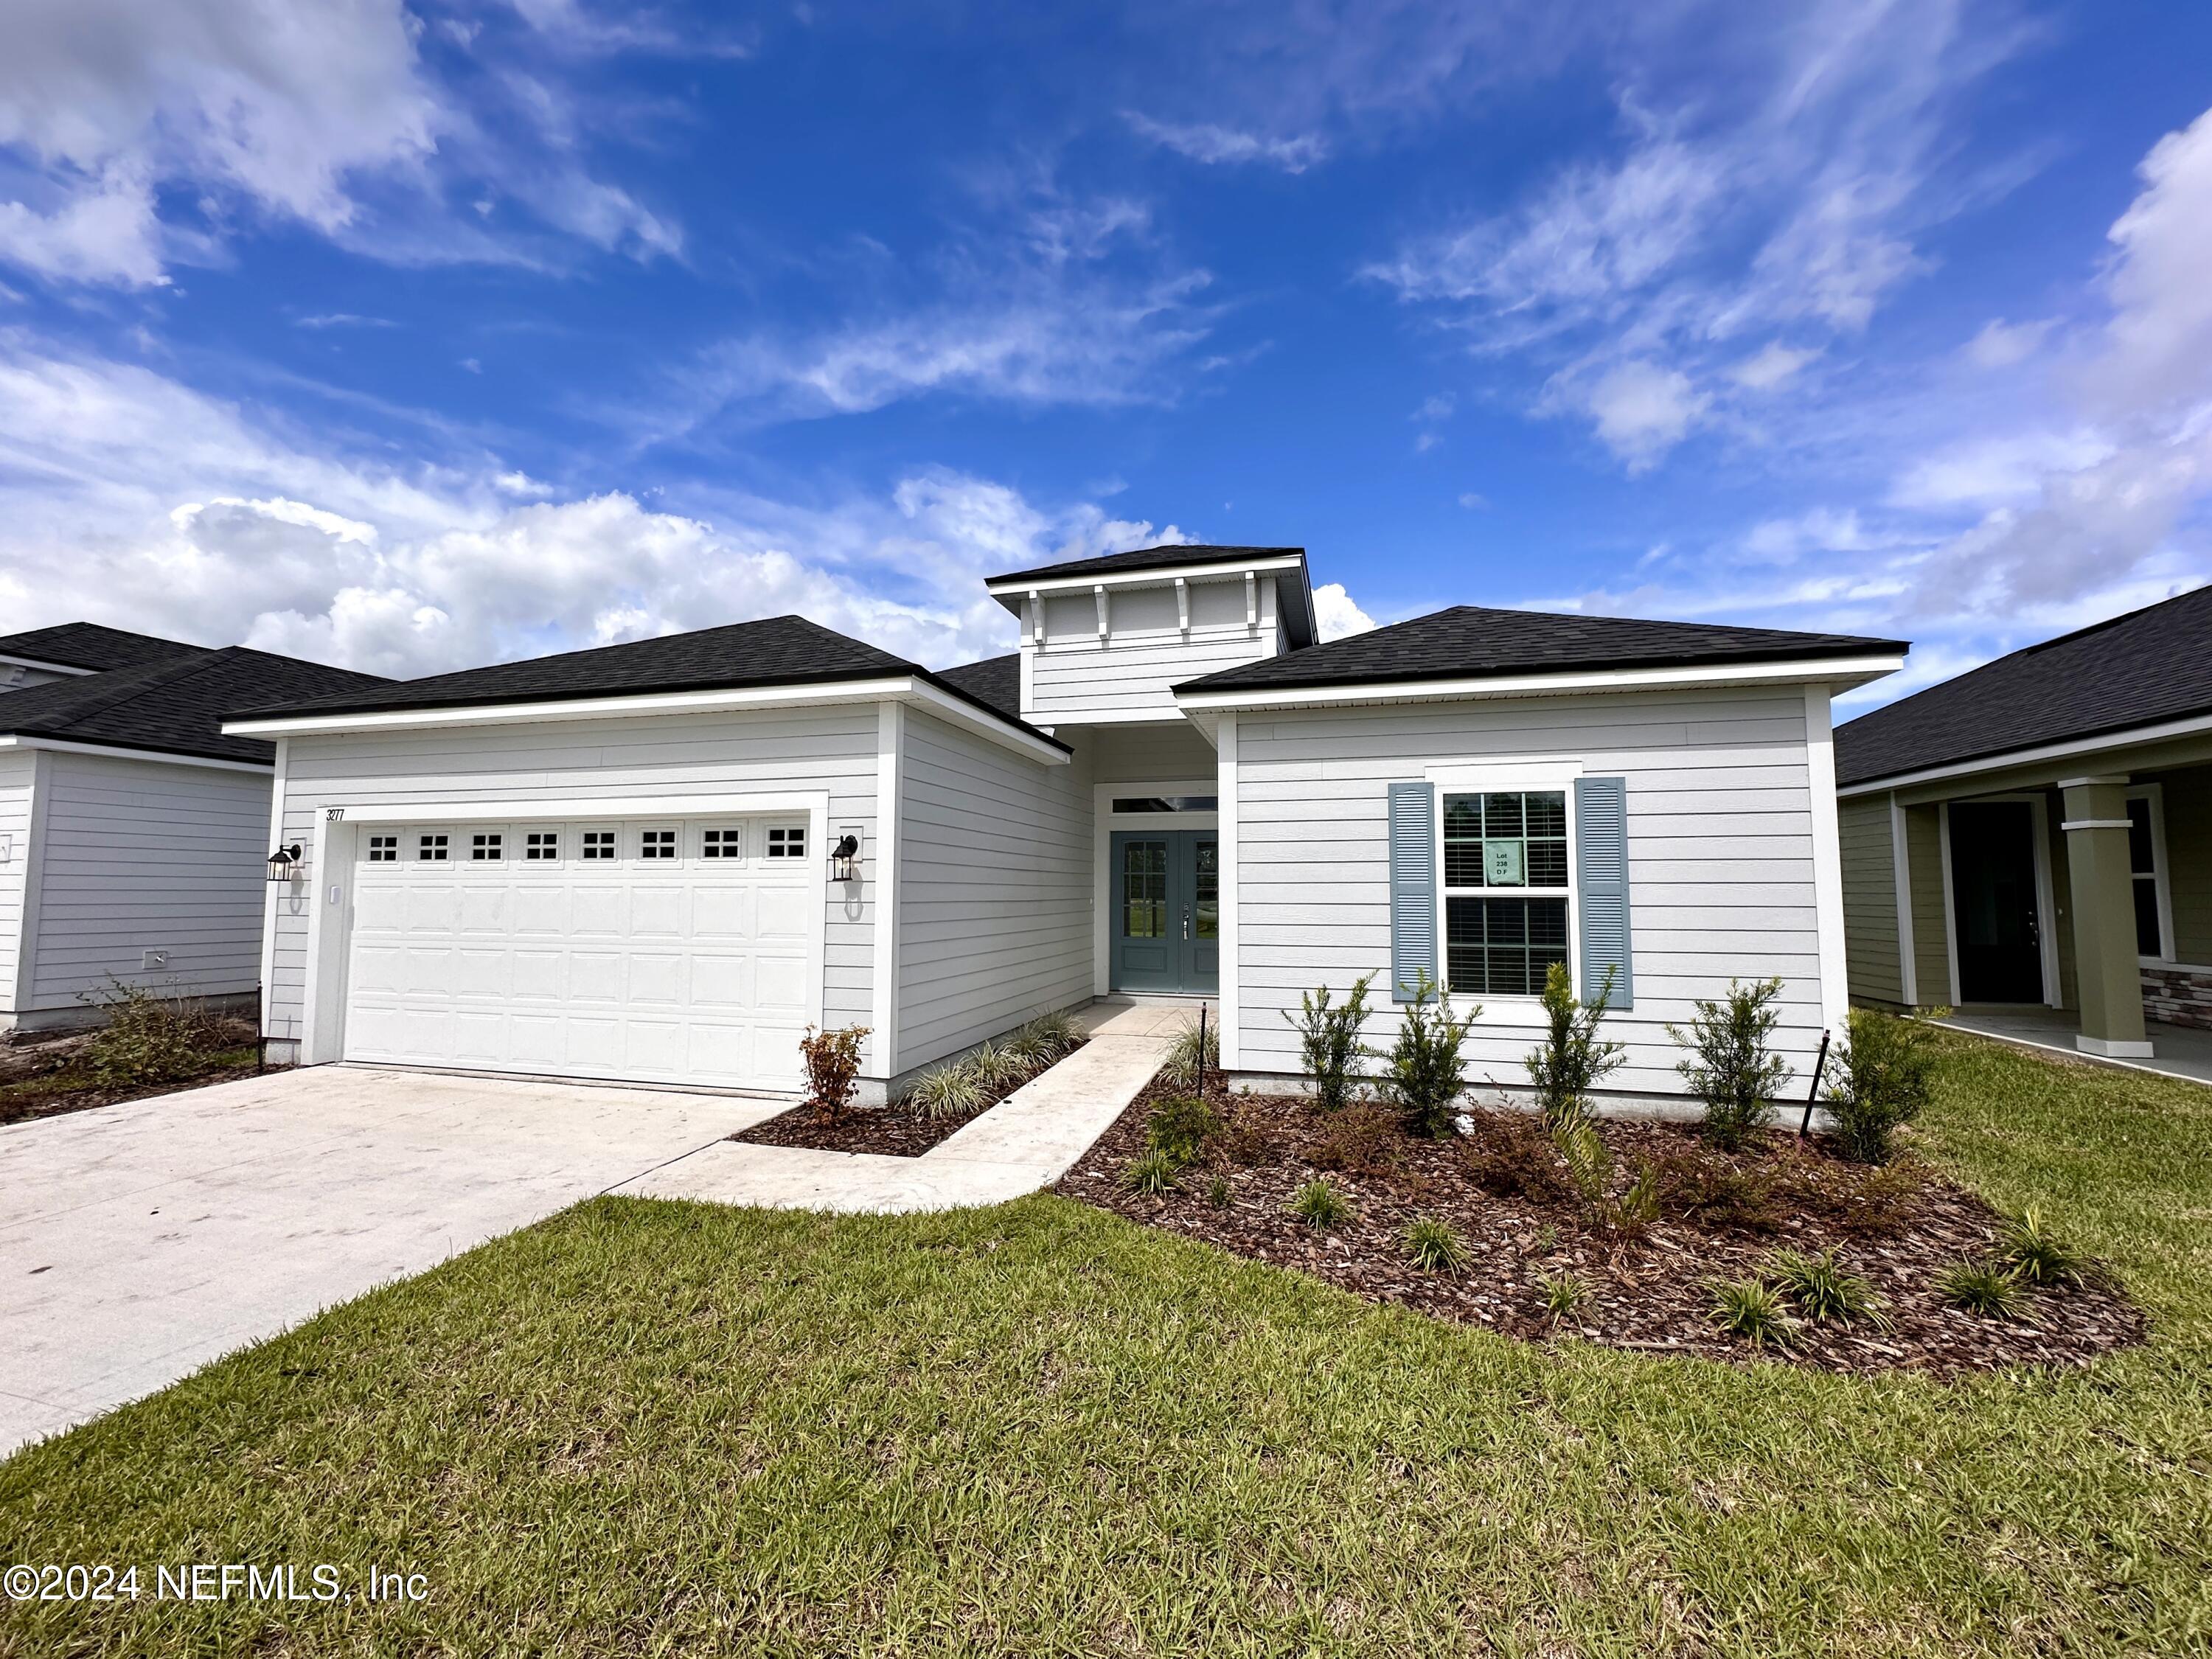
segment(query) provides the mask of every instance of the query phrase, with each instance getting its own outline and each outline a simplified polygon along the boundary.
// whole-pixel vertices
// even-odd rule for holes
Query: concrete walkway
[[[2143,1071],[2212,1085],[2212,1031],[2146,1020],[2145,1029],[2154,1051],[2152,1058],[2119,1060],[2086,1053],[2075,1046],[2075,1036],[2081,1028],[2079,1012],[2038,1007],[2002,1008],[1978,1006],[1953,1012],[1943,1023],[1984,1036],[2045,1048],[2075,1060],[2126,1069]]]
[[[835,1152],[725,1141],[657,1168],[616,1189],[623,1194],[842,1212],[912,1212],[995,1204],[1050,1185],[1073,1165],[1153,1077],[1183,1028],[1196,1018],[1196,1005],[1098,1003],[1078,1017],[1091,1033],[1089,1043],[918,1158]]]

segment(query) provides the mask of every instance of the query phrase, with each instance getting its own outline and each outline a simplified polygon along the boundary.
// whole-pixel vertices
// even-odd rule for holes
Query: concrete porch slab
[[[2039,1007],[1996,1009],[1985,1006],[1955,1012],[1941,1023],[1982,1035],[2039,1048],[2082,1060],[2140,1070],[2212,1085],[2212,1031],[2146,1021],[2146,1033],[2154,1053],[2148,1058],[2099,1054],[2080,1048],[2075,1041],[2079,1030],[2079,1018],[2072,1012]]]

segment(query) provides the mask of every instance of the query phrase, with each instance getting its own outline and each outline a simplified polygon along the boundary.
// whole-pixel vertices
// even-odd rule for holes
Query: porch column
[[[2085,1052],[2111,1057],[2149,1058],[2154,1052],[2145,1030],[2135,924],[2124,776],[2090,776],[2060,781],[2063,794],[2076,975],[2081,1016],[2077,1046]]]

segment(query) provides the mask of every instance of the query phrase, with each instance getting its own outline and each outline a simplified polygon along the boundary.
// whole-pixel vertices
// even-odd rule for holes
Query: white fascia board
[[[0,666],[18,666],[70,677],[84,677],[100,671],[47,661],[27,656],[0,653]]]
[[[1501,698],[1629,690],[1717,688],[1762,684],[1850,686],[1864,684],[1902,668],[1902,656],[1714,665],[1488,677],[1466,679],[1285,688],[1276,691],[1261,688],[1175,693],[1176,703],[1187,714],[1215,712]]]
[[[93,744],[33,736],[0,734],[0,749],[40,750],[154,763],[246,772],[269,775],[274,773],[274,763],[255,763],[181,754],[163,750]]]
[[[1912,787],[1918,785],[2078,757],[2212,732],[2212,714],[2035,747],[2011,750],[1948,764],[1885,775],[1841,787],[1838,793],[1841,799]]]
[[[771,687],[655,693],[534,702],[262,717],[224,722],[225,734],[264,737],[342,734],[700,713],[734,712],[897,701],[912,703],[1047,764],[1065,764],[1072,758],[1064,750],[911,675],[878,679]]]
[[[571,796],[558,800],[412,799],[404,802],[352,805],[327,805],[319,809],[324,821],[361,824],[554,822],[593,819],[647,820],[827,811],[829,796],[822,791],[765,790],[755,793],[673,793],[663,795],[614,797]]]
[[[1142,569],[1040,580],[1016,577],[986,584],[987,592],[997,598],[1091,591],[1101,585],[1110,589],[1155,586],[1171,588],[1179,579],[1188,581],[1213,577],[1236,577],[1250,572],[1298,569],[1302,562],[1295,557],[1277,556],[1267,558],[1220,562],[1200,565],[1163,566]]]

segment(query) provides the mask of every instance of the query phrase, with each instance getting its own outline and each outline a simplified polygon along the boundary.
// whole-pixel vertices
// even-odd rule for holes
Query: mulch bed
[[[824,1118],[805,1105],[798,1106],[729,1138],[732,1141],[843,1152],[915,1158],[924,1155],[1046,1069],[1042,1068],[1006,1085],[967,1116],[933,1119],[924,1116],[904,1100],[878,1109],[855,1108],[836,1118]],[[1067,1054],[1083,1046],[1079,1042]]]
[[[75,1033],[0,1046],[0,1127],[257,1075],[257,1068],[250,1059],[242,1063],[214,1066],[187,1077],[164,1082],[118,1087],[98,1086],[87,1083],[78,1063],[88,1037],[84,1034]],[[251,1026],[226,1033],[225,1054],[235,1053],[239,1040],[249,1048],[253,1040]]]
[[[1813,1141],[1770,1131],[1733,1158],[1707,1149],[1692,1126],[1608,1121],[1599,1130],[1617,1164],[1616,1192],[1642,1160],[1662,1169],[1662,1215],[1639,1237],[1623,1237],[1589,1214],[1533,1114],[1478,1112],[1473,1134],[1435,1142],[1407,1135],[1373,1107],[1352,1131],[1303,1098],[1242,1097],[1214,1103],[1229,1124],[1166,1194],[1142,1196],[1122,1187],[1122,1172],[1146,1148],[1149,1111],[1172,1091],[1156,1080],[1058,1185],[1064,1195],[1264,1261],[1300,1269],[1358,1294],[1535,1341],[1566,1335],[1626,1350],[1739,1360],[1762,1357],[1838,1372],[1915,1370],[1942,1376],[2024,1365],[2073,1365],[2142,1340],[2144,1318],[2106,1273],[2083,1287],[2035,1291],[2014,1322],[1984,1317],[1948,1306],[1933,1286],[1945,1267],[1988,1251],[1999,1218],[1985,1202],[1908,1154],[1881,1170],[1847,1164]],[[1804,1322],[1790,1347],[1756,1350],[1713,1327],[1710,1281],[1756,1277],[1775,1249],[1834,1250],[1839,1266],[1866,1277],[1887,1303],[1888,1328]],[[1407,1261],[1401,1235],[1416,1216],[1444,1219],[1468,1245],[1472,1261],[1461,1274],[1425,1273]],[[1312,1228],[1287,1212],[1293,1194],[1316,1178],[1326,1178],[1352,1202],[1352,1218],[1331,1230]],[[1544,1312],[1537,1277],[1576,1273],[1591,1291],[1578,1313],[1556,1322]]]

